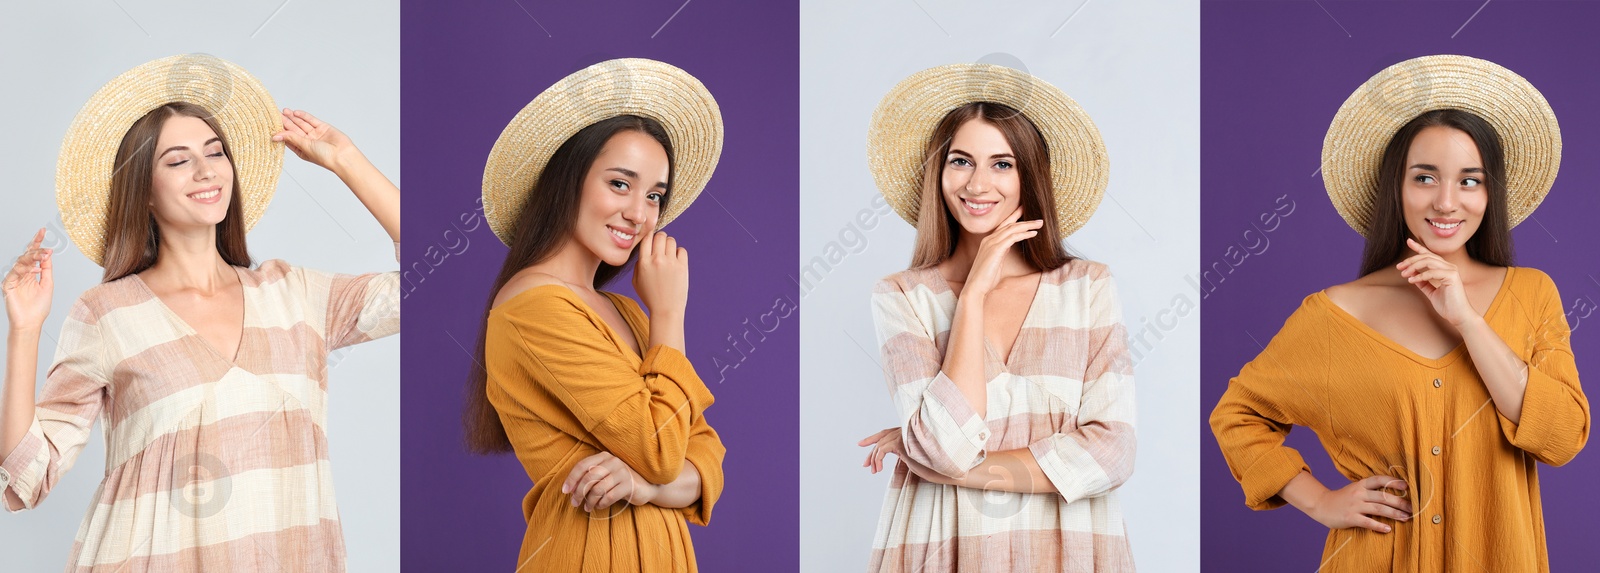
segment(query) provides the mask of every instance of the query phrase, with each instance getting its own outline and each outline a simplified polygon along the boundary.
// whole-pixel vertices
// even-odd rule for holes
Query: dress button
[[[980,431],[977,435],[977,437],[981,440],[987,440],[988,438],[988,433],[985,431]]]
[[[1442,516],[1437,514],[1432,517],[1432,521],[1434,524],[1438,524],[1442,522]]]
[[[1442,386],[1442,382],[1441,380],[1436,378],[1433,382],[1434,387],[1438,388]]]
[[[1438,446],[1434,446],[1432,449],[1432,454],[1435,455],[1439,455],[1441,452],[1441,448]]]
[[[0,490],[5,489],[8,485],[11,479],[8,471],[2,467],[0,467]]]

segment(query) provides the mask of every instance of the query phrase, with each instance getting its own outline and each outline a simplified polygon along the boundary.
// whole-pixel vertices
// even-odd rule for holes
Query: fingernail
[[[1385,525],[1383,527],[1383,531],[1386,533],[1392,531],[1392,527]]]

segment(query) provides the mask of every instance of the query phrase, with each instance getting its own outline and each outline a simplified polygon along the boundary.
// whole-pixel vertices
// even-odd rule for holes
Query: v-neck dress
[[[0,492],[19,497],[25,510],[37,506],[75,462],[96,420],[101,420],[106,447],[105,476],[75,537],[66,572],[221,571],[344,571],[345,551],[330,471],[326,430],[328,354],[332,350],[399,332],[399,272],[350,275],[325,273],[270,259],[255,269],[238,268],[244,299],[244,322],[237,355],[226,359],[158,299],[136,274],[92,287],[75,302],[60,331],[56,353],[27,434],[0,466]]]
[[[543,285],[526,290],[490,310],[485,340],[486,392],[532,485],[521,503],[527,526],[517,561],[506,565],[519,571],[650,572],[696,571],[696,563],[687,524],[707,525],[723,486],[722,462],[726,450],[704,415],[714,398],[683,353],[666,345],[649,346],[641,358],[577,293],[562,285]],[[665,508],[650,504],[633,506],[624,501],[589,513],[570,504],[570,496],[559,489],[577,462],[602,451],[615,455],[649,483],[666,484],[676,479],[686,464],[692,464],[701,476],[700,498],[687,508]],[[641,347],[649,342],[649,320],[633,299],[613,293],[603,293],[623,318]]]
[[[1560,295],[1548,275],[1531,268],[1511,268],[1483,318],[1528,368],[1520,420],[1514,424],[1497,410],[1464,345],[1438,358],[1423,357],[1378,333],[1335,305],[1323,291],[1308,296],[1258,357],[1243,367],[1211,414],[1210,424],[1233,475],[1242,485],[1247,506],[1261,511],[1285,505],[1279,493],[1296,474],[1309,469],[1299,452],[1283,444],[1293,425],[1315,431],[1341,476],[1319,478],[1331,489],[1378,474],[1404,479],[1416,515],[1407,521],[1378,518],[1394,528],[1389,534],[1358,528],[1330,530],[1322,558],[1322,571],[1548,571],[1537,462],[1558,466],[1570,461],[1587,442],[1590,410],[1579,381]]]
[[[1044,274],[1009,356],[1004,361],[986,346],[984,370],[987,398],[986,416],[980,418],[950,378],[940,371],[956,307],[956,296],[936,268],[910,269],[885,278],[875,286],[871,303],[888,386],[897,410],[905,456],[942,474],[958,478],[978,466],[991,451],[1028,449],[1058,493],[1038,494],[989,491],[925,481],[898,461],[883,505],[868,570],[874,572],[1053,572],[1134,571],[1134,566],[1116,490],[1133,471],[1136,444],[1133,374],[1121,309],[1112,276],[1103,264],[1079,259]]]

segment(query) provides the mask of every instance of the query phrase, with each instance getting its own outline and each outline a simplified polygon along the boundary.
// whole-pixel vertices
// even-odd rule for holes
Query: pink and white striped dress
[[[900,421],[905,456],[943,474],[960,477],[983,461],[989,452],[1028,448],[1058,493],[1031,494],[990,491],[926,482],[898,462],[881,512],[869,572],[1053,572],[1134,571],[1134,566],[1116,490],[1132,473],[1135,455],[1133,378],[1119,302],[1111,275],[1103,264],[1076,260],[1044,274],[1010,356],[1004,359],[986,347],[987,417],[980,418],[941,368],[957,299],[936,268],[910,269],[882,279],[873,290],[873,311],[886,375]]]
[[[106,444],[105,476],[77,534],[66,571],[343,571],[346,553],[333,491],[326,437],[328,351],[399,332],[398,272],[352,275],[322,273],[271,259],[253,270],[236,267],[244,290],[244,329],[236,356],[226,358],[163,304],[136,274],[93,287],[76,301],[62,327],[55,357],[28,433],[0,466],[0,491],[20,499],[25,509],[34,508],[74,463],[97,419],[102,419]]]

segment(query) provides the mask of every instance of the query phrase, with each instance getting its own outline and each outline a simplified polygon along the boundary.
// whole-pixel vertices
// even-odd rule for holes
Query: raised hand
[[[1023,209],[1019,206],[1004,222],[981,241],[973,263],[961,291],[962,295],[974,294],[982,296],[993,290],[999,282],[1002,262],[1007,251],[1015,244],[1038,235],[1038,229],[1042,228],[1043,220],[1020,221]]]
[[[608,452],[600,452],[579,461],[569,473],[562,486],[562,494],[570,494],[570,503],[575,507],[581,506],[585,512],[605,509],[619,501],[626,501],[634,506],[650,503],[658,486],[649,483],[623,461]]]
[[[25,250],[16,260],[3,282],[3,290],[7,315],[11,329],[41,329],[51,307],[53,284],[51,256],[53,250],[40,247],[46,230],[41,228]]]
[[[301,159],[333,171],[340,159],[359,152],[349,137],[331,125],[318,119],[305,111],[285,108],[281,114],[283,129],[271,137],[275,141],[282,141]]]
[[[643,232],[634,272],[634,287],[644,305],[649,309],[653,319],[656,314],[667,314],[681,317],[686,309],[689,275],[687,250],[677,245],[676,239],[662,232],[653,232],[653,224]]]
[[[1407,245],[1419,254],[1408,258],[1397,265],[1401,275],[1420,290],[1427,297],[1436,313],[1452,325],[1459,327],[1468,319],[1479,316],[1469,302],[1458,268],[1427,249],[1415,240],[1407,239]]]

